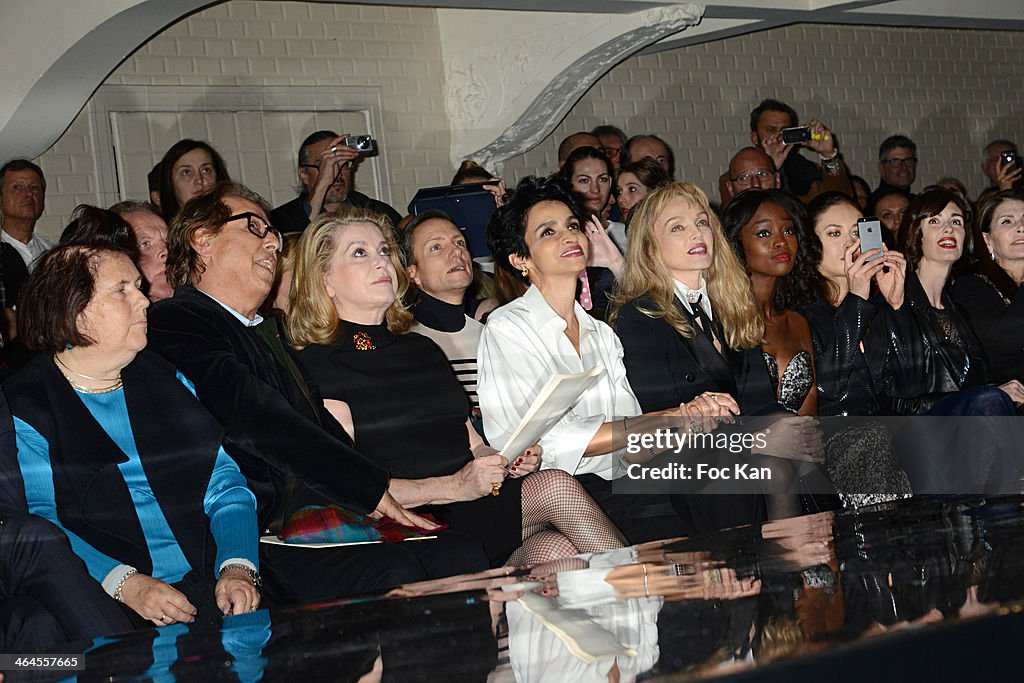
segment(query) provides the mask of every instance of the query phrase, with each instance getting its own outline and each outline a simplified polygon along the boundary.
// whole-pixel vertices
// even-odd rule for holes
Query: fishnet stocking
[[[618,530],[580,484],[569,474],[561,470],[552,469],[534,473],[523,479],[522,491],[523,545],[510,556],[509,564],[520,564],[544,562],[586,552],[600,552],[622,547],[626,541]]]

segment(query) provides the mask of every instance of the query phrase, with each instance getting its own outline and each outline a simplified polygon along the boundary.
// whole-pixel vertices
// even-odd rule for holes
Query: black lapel
[[[687,339],[677,336],[681,345],[693,359],[694,363],[707,373],[715,387],[723,392],[735,394],[736,384],[732,366],[728,359],[717,351],[708,336],[701,333],[693,316],[676,297],[675,304],[680,311],[697,333],[693,338]],[[723,352],[728,355],[734,355],[727,347],[719,326],[713,323],[715,327],[715,332],[723,346]]]

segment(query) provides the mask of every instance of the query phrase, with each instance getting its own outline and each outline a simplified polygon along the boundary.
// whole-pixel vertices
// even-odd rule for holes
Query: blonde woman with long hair
[[[654,190],[634,210],[625,267],[619,279],[609,319],[624,346],[624,362],[631,385],[643,411],[658,410],[687,401],[706,391],[726,393],[736,397],[743,413],[756,413],[777,408],[765,373],[763,386],[745,386],[742,393],[737,385],[736,368],[757,355],[745,353],[757,349],[764,337],[764,319],[754,300],[749,277],[725,238],[720,222],[709,205],[706,195],[693,184],[680,182]],[[752,395],[748,392],[759,389],[763,391]]]
[[[483,442],[469,422],[471,403],[440,348],[429,338],[410,332],[414,320],[402,300],[410,284],[387,217],[367,210],[349,209],[320,216],[305,230],[297,248],[287,330],[301,364],[318,387],[327,407],[351,436],[360,452],[392,472],[391,491],[403,506],[434,514],[453,529],[480,541],[493,565],[543,562],[586,552],[599,552],[623,546],[622,538],[580,484],[562,471],[537,472],[542,448],[536,445],[508,460]]]
[[[696,395],[721,393],[735,398],[742,415],[766,415],[784,412],[777,401],[760,349],[766,325],[753,294],[749,277],[728,241],[705,193],[691,183],[679,182],[654,190],[633,210],[625,268],[619,280],[609,318],[622,343],[627,376],[643,411],[652,411],[692,400]],[[702,496],[674,497],[675,509],[701,532],[795,513],[793,497],[783,494],[766,497],[757,492],[753,495],[706,498]],[[813,419],[785,417],[765,431],[766,446],[752,450],[752,455],[774,455],[789,459],[810,459],[792,445],[797,444],[820,448],[812,433],[803,431],[812,426]]]

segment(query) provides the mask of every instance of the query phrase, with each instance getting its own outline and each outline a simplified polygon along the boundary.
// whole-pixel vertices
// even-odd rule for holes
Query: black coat
[[[723,347],[723,355],[718,352],[711,341],[700,331],[693,317],[676,298],[675,304],[697,333],[692,339],[684,338],[663,319],[652,318],[638,309],[653,309],[654,301],[646,296],[622,305],[614,326],[624,348],[624,363],[630,385],[644,413],[676,407],[706,391],[729,393],[739,403],[743,415],[763,415],[784,411],[777,401],[760,348],[742,352]],[[709,533],[718,529],[762,522],[767,514],[763,498],[758,492],[740,495],[692,494],[670,496],[672,505],[692,533]],[[719,325],[712,321],[717,337],[725,342]],[[757,422],[748,421],[743,428],[754,432]],[[742,489],[734,489],[731,493],[744,493]]]
[[[969,320],[986,354],[993,380],[1000,384],[1013,379],[1024,379],[1024,287],[1018,287],[999,266],[991,262],[979,272],[964,275],[957,280],[951,291],[953,299]]]
[[[654,309],[654,301],[646,296],[623,305],[614,324],[624,350],[624,363],[630,384],[644,412],[667,409],[689,401],[705,391],[728,393],[738,401],[743,414],[752,415],[782,410],[776,399],[760,348],[747,351],[736,351],[724,346],[722,355],[702,332],[690,339],[684,338],[664,320],[650,317],[638,309]],[[677,299],[675,304],[694,329],[700,331],[692,316]],[[713,323],[718,338],[724,342],[724,336],[717,323]]]
[[[389,473],[355,451],[341,427],[324,408],[315,387],[309,386],[311,402],[301,391],[290,374],[279,366],[267,344],[210,297],[189,286],[177,289],[173,298],[160,301],[152,307],[149,317],[149,347],[170,360],[195,384],[198,397],[225,428],[224,448],[240,467],[257,499],[260,529],[272,528],[302,505],[335,503],[363,513],[373,511],[389,484]]]
[[[118,465],[128,459],[70,387],[48,354],[41,354],[3,384],[12,414],[33,427],[48,443],[58,517],[62,525],[100,551],[149,575],[152,571],[150,551],[130,493]],[[131,429],[148,481],[173,534],[193,570],[207,577],[215,576],[216,547],[203,505],[224,431],[176,376],[175,368],[157,355],[143,351],[121,373]],[[3,462],[5,470],[13,465]]]

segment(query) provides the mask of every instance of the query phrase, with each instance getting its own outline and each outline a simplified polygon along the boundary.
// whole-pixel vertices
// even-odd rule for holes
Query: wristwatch
[[[222,578],[225,571],[229,569],[240,569],[248,575],[254,586],[258,590],[262,588],[263,583],[260,574],[255,570],[246,565],[238,563],[224,565],[220,570],[218,578]]]

